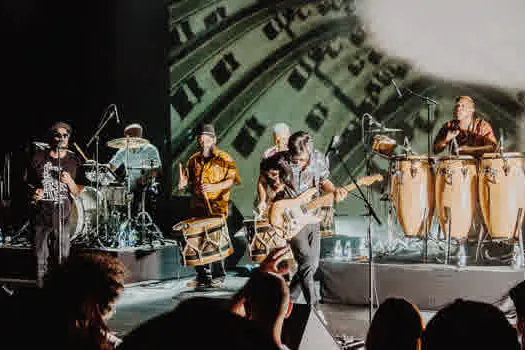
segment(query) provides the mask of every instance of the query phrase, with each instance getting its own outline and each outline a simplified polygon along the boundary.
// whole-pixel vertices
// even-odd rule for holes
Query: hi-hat
[[[368,133],[374,133],[391,132],[400,132],[404,131],[402,129],[386,128],[383,128],[379,129],[374,129],[366,131]]]
[[[107,146],[113,148],[118,149],[133,148],[137,148],[144,145],[149,144],[149,141],[145,139],[137,137],[125,137],[123,138],[115,139],[107,142]]]

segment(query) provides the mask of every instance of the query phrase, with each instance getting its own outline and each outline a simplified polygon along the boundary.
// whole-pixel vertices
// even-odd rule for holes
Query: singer
[[[459,96],[456,99],[452,120],[445,123],[440,130],[434,142],[434,153],[439,154],[452,145],[454,140],[458,143],[458,153],[462,154],[479,155],[486,152],[493,152],[498,144],[492,128],[490,124],[475,112],[475,104],[473,99],[468,96]]]
[[[34,228],[33,247],[37,261],[36,274],[38,287],[42,287],[45,276],[49,268],[58,263],[58,249],[60,249],[62,257],[66,258],[69,254],[70,244],[69,237],[71,229],[69,222],[70,215],[72,211],[72,196],[77,196],[81,188],[74,182],[82,168],[80,161],[75,154],[67,149],[72,129],[70,125],[62,122],[56,122],[50,129],[50,147],[39,150],[35,153],[28,168],[26,177],[29,190],[32,198],[31,219]],[[62,225],[62,236],[59,241],[59,225]],[[58,212],[60,208],[62,212],[60,216]]]

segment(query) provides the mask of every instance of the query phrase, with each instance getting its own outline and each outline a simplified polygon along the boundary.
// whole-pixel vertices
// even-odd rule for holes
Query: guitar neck
[[[330,206],[333,204],[334,198],[334,194],[332,193],[328,193],[312,201],[305,205],[306,210],[309,211],[325,206]],[[354,190],[356,189],[356,185],[354,184],[350,184],[346,186],[345,185],[344,189],[349,192]]]

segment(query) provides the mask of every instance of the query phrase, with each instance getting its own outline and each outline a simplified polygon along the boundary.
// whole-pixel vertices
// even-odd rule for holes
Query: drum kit
[[[144,160],[139,167],[131,168],[126,158],[126,174],[130,174],[131,170],[139,169],[143,175],[140,184],[141,196],[138,211],[134,217],[132,211],[136,199],[131,189],[130,176],[126,176],[126,180],[120,180],[108,164],[99,163],[85,158],[84,168],[86,178],[90,185],[84,187],[78,196],[74,200],[72,215],[70,219],[74,228],[70,237],[73,243],[81,244],[85,243],[90,244],[96,241],[100,245],[118,248],[133,246],[141,242],[157,240],[163,243],[162,234],[146,209],[146,194],[158,194],[157,189],[158,185],[154,172],[160,167],[156,160]],[[128,158],[130,150],[148,144],[148,140],[135,137],[125,137],[106,142],[108,147],[119,150],[124,149]]]
[[[389,207],[389,222],[395,227],[389,227],[389,248],[385,249],[387,255],[396,251],[399,243],[407,238],[423,240],[423,261],[427,259],[428,240],[434,240],[440,245],[444,245],[445,263],[450,263],[451,241],[457,243],[458,252],[456,257],[458,266],[466,266],[466,242],[473,240],[477,242],[476,259],[483,243],[492,241],[509,243],[514,246],[513,265],[521,267],[523,263],[523,248],[522,227],[525,204],[525,154],[516,152],[503,152],[502,147],[494,153],[485,153],[477,157],[468,155],[450,154],[442,156],[415,155],[406,144],[401,154],[394,154],[394,150],[397,146],[396,141],[385,135],[375,135],[370,143],[371,156],[377,155],[388,160],[388,187],[386,197]],[[401,237],[393,238],[392,232],[398,224],[401,229]],[[432,227],[434,216],[437,220],[437,234],[433,237]],[[402,130],[382,128],[388,132],[397,132]]]

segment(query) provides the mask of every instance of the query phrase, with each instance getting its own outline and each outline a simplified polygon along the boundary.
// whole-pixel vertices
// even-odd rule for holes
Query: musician
[[[284,179],[284,187],[280,194],[287,198],[295,197],[311,188],[316,188],[319,196],[321,192],[334,194],[336,202],[343,200],[348,194],[344,188],[336,188],[329,179],[329,171],[324,156],[314,149],[313,141],[307,132],[299,131],[290,136],[288,144],[288,151],[278,153],[273,156],[285,174],[277,180]],[[318,301],[313,277],[318,266],[320,253],[320,224],[312,224],[306,226],[291,240],[290,244],[298,264],[298,269],[291,282],[290,287],[293,296],[297,298],[301,288],[308,304],[317,307]]]
[[[476,155],[486,152],[493,152],[496,147],[497,141],[492,128],[490,124],[476,113],[474,100],[468,96],[459,96],[456,100],[452,120],[447,122],[440,130],[434,142],[434,151],[436,154],[440,153],[457,141],[458,153]]]
[[[41,288],[48,268],[58,263],[58,253],[59,247],[64,260],[69,255],[70,245],[69,235],[72,228],[70,224],[70,215],[72,211],[72,198],[79,194],[80,188],[75,181],[81,169],[80,159],[72,152],[67,149],[72,130],[71,126],[63,122],[56,122],[50,129],[50,146],[36,151],[31,160],[27,172],[27,182],[34,204],[31,211],[34,230],[33,247],[37,262],[37,283]],[[62,236],[59,240],[59,197],[61,202]]]
[[[279,152],[287,151],[288,147],[288,141],[291,134],[289,126],[285,123],[278,123],[274,125],[272,133],[274,146],[271,147],[265,151],[263,155],[263,159],[269,158]]]
[[[190,203],[190,217],[224,216],[225,220],[228,215],[228,206],[231,194],[230,190],[233,185],[240,183],[239,172],[231,156],[217,147],[217,140],[213,124],[202,124],[197,131],[197,139],[199,151],[190,157],[185,168],[179,163],[179,179],[178,188],[182,191],[189,183],[193,185],[191,189],[192,195]],[[196,267],[197,279],[188,285],[197,287],[219,287],[223,285],[225,277],[225,271],[222,260],[211,264]]]
[[[150,143],[146,143],[142,145],[130,147],[129,152],[126,148],[122,148],[117,151],[108,163],[111,169],[115,170],[124,165],[125,172],[129,167],[130,175],[130,186],[132,191],[138,188],[143,182],[145,173],[155,176],[158,169],[160,169],[162,165],[159,153],[157,147]],[[141,125],[136,123],[125,126],[124,133],[124,137],[137,138],[143,138],[143,129]]]
[[[284,123],[277,123],[273,128],[273,139],[274,145],[265,151],[263,155],[263,161],[271,157],[277,153],[289,150],[288,149],[288,142],[290,135],[290,129],[288,125]],[[260,213],[264,213],[266,209],[266,204],[269,200],[267,197],[272,190],[270,185],[266,182],[266,176],[262,176],[263,171],[261,171],[261,176],[259,176],[257,187],[257,196],[259,205],[257,205],[257,209]]]

